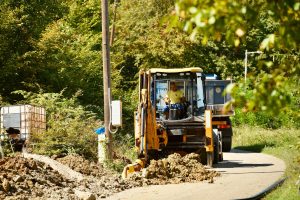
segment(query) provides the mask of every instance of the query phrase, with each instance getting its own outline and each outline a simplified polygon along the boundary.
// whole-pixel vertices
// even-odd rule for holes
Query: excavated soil
[[[64,199],[58,192],[66,188],[72,188],[76,185],[74,183],[69,181],[63,177],[57,172],[53,170],[47,165],[40,162],[37,162],[31,159],[26,159],[19,156],[14,157],[9,157],[0,159],[0,199],[40,199],[51,198]]]
[[[92,161],[87,160],[83,157],[79,155],[75,154],[71,154],[61,158],[57,158],[56,160],[61,163],[67,166],[76,171],[85,175],[92,176],[101,177],[110,175],[114,175],[114,173],[113,172],[106,169],[102,166]]]
[[[214,177],[221,175],[215,171],[205,168],[205,166],[200,163],[200,158],[199,154],[191,153],[182,157],[179,153],[175,153],[170,155],[166,158],[158,160],[151,160],[150,164],[147,168],[143,169],[142,173],[133,175],[130,179],[135,181],[139,180],[143,182],[143,185],[171,184],[176,184],[186,182],[197,182],[206,180],[210,183],[214,183]]]
[[[86,192],[93,195],[90,199],[100,198],[104,198],[114,193],[116,193],[132,187],[137,186],[137,184],[131,184],[122,180],[119,174],[114,174],[109,171],[106,172],[103,167],[94,168],[90,171],[84,171],[90,175],[85,177],[87,178],[79,182],[71,181],[65,178],[46,164],[30,159],[24,158],[20,156],[8,157],[0,159],[0,199],[52,199],[82,199],[78,197],[77,191],[82,193]],[[79,156],[75,156],[77,160],[89,165],[82,166],[82,170],[85,167],[89,168],[90,163]],[[95,169],[102,174],[94,178]]]
[[[12,157],[7,157],[0,160],[0,199],[85,199],[78,196],[78,191],[92,195],[90,199],[98,199],[107,197],[114,193],[120,192],[128,188],[150,185],[189,182],[196,182],[206,180],[213,183],[213,178],[220,174],[207,169],[199,162],[200,158],[198,154],[189,154],[183,157],[178,154],[172,154],[167,158],[156,161],[152,160],[149,166],[142,171],[134,174],[127,180],[123,180],[119,174],[106,169],[102,166],[89,161],[78,155],[70,155],[63,158],[57,158],[56,160],[78,172],[84,174],[86,178],[79,182],[71,181],[65,178],[46,164],[31,159],[27,159],[20,156]]]

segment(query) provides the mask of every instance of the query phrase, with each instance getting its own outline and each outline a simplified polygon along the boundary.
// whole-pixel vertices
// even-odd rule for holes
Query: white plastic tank
[[[40,133],[45,130],[46,130],[46,115],[45,108],[31,105],[11,105],[9,106],[5,106],[1,107],[0,122],[1,134],[5,134],[7,129],[10,128],[18,129],[20,132],[20,137],[23,141],[29,138],[31,133]]]

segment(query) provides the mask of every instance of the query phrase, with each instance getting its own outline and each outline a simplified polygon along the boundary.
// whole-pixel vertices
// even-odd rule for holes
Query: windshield
[[[155,105],[157,118],[164,119],[168,119],[171,112],[176,112],[180,115],[175,118],[177,119],[181,119],[190,117],[194,115],[201,115],[204,109],[203,92],[203,86],[201,78],[202,77],[195,74],[185,73],[185,74],[182,73],[178,74],[168,74],[164,76],[156,76],[152,85],[152,105]]]

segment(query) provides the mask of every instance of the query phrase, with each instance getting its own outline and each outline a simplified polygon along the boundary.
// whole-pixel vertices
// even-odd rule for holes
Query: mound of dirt
[[[63,196],[58,193],[60,192],[56,192],[65,188],[73,188],[74,184],[63,177],[57,172],[53,170],[49,166],[31,159],[26,159],[19,156],[14,157],[7,157],[0,160],[0,199],[30,199],[34,198],[38,199],[53,198],[59,198],[63,199]]]
[[[75,154],[71,154],[61,158],[57,158],[56,160],[61,163],[69,167],[75,171],[79,172],[85,175],[89,175],[98,177],[102,177],[108,175],[112,175],[113,173],[102,166],[94,162],[87,160],[83,157],[79,155]]]
[[[86,175],[84,179],[79,182],[71,181],[61,175],[46,164],[19,156],[0,159],[0,199],[80,199],[79,195],[86,194],[92,194],[95,199],[104,198],[118,192],[134,187],[162,184],[188,182],[194,182],[206,180],[213,183],[213,178],[220,175],[214,171],[205,169],[203,165],[199,162],[200,158],[198,154],[189,154],[183,157],[178,154],[172,154],[167,158],[156,161],[152,160],[149,166],[141,172],[135,174],[127,180],[122,180],[120,174],[115,173],[93,162],[91,162],[77,155],[70,155],[56,160],[81,173]]]
[[[200,158],[199,154],[191,153],[182,157],[179,153],[175,153],[170,155],[166,158],[158,160],[151,160],[150,164],[147,168],[143,170],[142,177],[138,175],[131,176],[131,180],[143,180],[144,184],[148,185],[157,184],[162,184],[190,182],[197,182],[206,180],[211,183],[213,183],[213,178],[220,175],[220,174],[215,171],[206,169],[200,162]]]
[[[30,159],[19,156],[0,159],[0,199],[76,199],[80,199],[79,194],[84,193],[91,194],[96,198],[104,198],[113,194],[139,185],[136,183],[132,183],[122,180],[119,174],[114,173],[102,167],[90,162],[79,156],[73,155],[61,160],[67,160],[71,163],[72,168],[76,169],[84,174],[88,174],[85,179],[79,182],[71,181],[61,175],[46,164]],[[69,161],[73,159],[73,162]]]
[[[126,189],[130,189],[130,188],[142,185],[138,182],[127,180],[122,180],[121,175],[101,165],[91,161],[87,160],[83,157],[79,155],[75,154],[71,154],[61,158],[56,158],[57,161],[69,167],[74,170],[87,176],[87,178],[84,184],[80,184],[77,188],[82,191],[91,192],[97,196],[103,198],[109,196],[114,193],[120,192]]]

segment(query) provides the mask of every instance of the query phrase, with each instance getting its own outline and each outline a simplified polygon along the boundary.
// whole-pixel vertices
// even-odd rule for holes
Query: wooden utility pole
[[[111,95],[110,91],[111,87],[110,66],[110,53],[109,32],[109,19],[108,4],[108,0],[102,0],[101,7],[102,5],[102,44],[103,66],[103,80],[104,102],[104,123],[105,127],[106,145],[106,159],[110,160],[111,158],[112,160],[112,136],[109,130],[110,130],[110,109]]]
[[[113,15],[113,19],[111,32],[110,39],[110,46],[112,46],[114,41],[115,31],[116,16],[117,10],[118,0],[114,0],[114,4]]]

